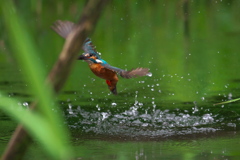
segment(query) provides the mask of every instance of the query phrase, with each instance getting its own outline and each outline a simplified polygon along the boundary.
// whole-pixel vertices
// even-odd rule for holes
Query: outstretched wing
[[[96,47],[93,45],[91,40],[89,39],[91,38],[87,38],[84,43],[83,48],[84,52],[87,53],[95,55],[99,60],[100,58],[100,57],[98,53],[95,49]]]
[[[61,36],[64,38],[66,38],[76,25],[72,22],[68,21],[64,21],[58,20],[53,24],[54,25],[50,27],[55,31]]]
[[[138,77],[145,76],[149,74],[149,69],[147,68],[139,68],[133,69],[129,71],[126,71],[122,69],[115,67],[111,66],[108,64],[102,64],[105,68],[109,69],[119,74],[121,77],[129,79],[129,78],[133,78]]]
[[[75,26],[76,28],[76,24],[73,24],[75,23],[68,21],[64,21],[58,20],[53,24],[54,25],[50,27],[61,36],[64,38],[68,38],[67,37],[71,31],[72,31]],[[93,54],[97,57],[100,58],[99,54],[98,53],[95,49],[95,45],[94,47],[90,39],[91,38],[87,38],[84,43],[83,48],[84,52],[87,53]]]

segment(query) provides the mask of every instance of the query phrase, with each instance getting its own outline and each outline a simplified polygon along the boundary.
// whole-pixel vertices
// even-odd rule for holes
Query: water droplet
[[[202,118],[206,124],[207,123],[213,122],[214,119],[213,118],[211,115],[212,114],[204,114]]]
[[[152,73],[150,72],[146,74],[146,76],[151,77],[152,77]]]
[[[98,110],[99,112],[100,110],[100,108],[98,104],[97,103],[96,107]]]
[[[114,102],[110,105],[112,105],[112,107],[118,106],[116,105],[118,104]]]
[[[143,123],[142,126],[145,127],[149,125],[148,123]]]
[[[235,129],[236,125],[235,123],[228,123],[227,126],[232,127],[234,127]]]
[[[228,95],[228,99],[232,99],[232,93],[229,93]]]
[[[104,120],[109,117],[109,114],[105,112],[100,113],[102,114],[102,120]]]
[[[72,109],[70,109],[72,108],[68,109],[69,114],[74,114]]]
[[[28,107],[29,104],[26,102],[25,103],[24,101],[23,106]]]
[[[194,106],[195,105],[192,109],[194,110],[192,112],[193,114],[199,111],[198,108],[196,104],[196,102],[194,102]]]
[[[68,104],[68,108],[70,109],[67,109],[69,114],[74,114],[72,109],[72,105],[70,104]]]

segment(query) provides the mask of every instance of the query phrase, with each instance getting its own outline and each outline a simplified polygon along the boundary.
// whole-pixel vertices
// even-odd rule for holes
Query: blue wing
[[[100,55],[98,53],[95,49],[97,47],[93,46],[91,39],[90,41],[90,38],[87,38],[84,43],[83,48],[84,52],[87,53],[95,55],[98,59],[100,59]]]
[[[145,76],[148,74],[149,74],[149,69],[147,68],[139,68],[133,69],[129,71],[128,71],[115,67],[108,65],[110,64],[104,63],[101,65],[108,69],[113,71],[119,74],[121,77],[129,79],[130,78]]]

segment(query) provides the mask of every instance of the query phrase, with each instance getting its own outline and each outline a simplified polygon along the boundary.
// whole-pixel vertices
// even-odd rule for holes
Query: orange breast
[[[89,66],[92,72],[97,76],[104,79],[109,80],[115,80],[117,81],[118,79],[117,74],[111,70],[105,68],[100,64],[90,64]]]

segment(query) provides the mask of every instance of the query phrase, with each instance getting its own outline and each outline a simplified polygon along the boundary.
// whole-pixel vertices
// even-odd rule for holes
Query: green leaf
[[[64,145],[68,146],[66,141],[63,140],[59,138],[58,133],[55,133],[53,129],[52,124],[49,123],[48,120],[38,113],[30,111],[31,110],[25,109],[19,105],[19,101],[16,100],[12,98],[7,97],[0,93],[1,94],[0,101],[0,108],[13,118],[17,120],[19,122],[24,125],[25,129],[36,139],[47,150],[50,155],[57,159],[64,159],[69,158],[69,150],[66,146],[65,148]]]
[[[4,96],[0,97],[0,101],[1,108],[14,118],[20,121],[34,138],[38,139],[43,148],[45,148],[52,157],[56,159],[65,159],[71,155],[71,148],[65,143],[69,141],[68,132],[66,128],[63,124],[63,119],[58,113],[62,112],[52,112],[58,110],[58,108],[55,104],[53,100],[54,100],[53,92],[50,86],[46,85],[45,80],[47,74],[46,73],[39,57],[38,51],[31,36],[27,31],[26,22],[23,21],[19,15],[20,15],[15,8],[12,1],[0,1],[0,7],[2,14],[4,22],[5,27],[7,32],[12,51],[14,52],[14,56],[22,70],[24,77],[28,83],[31,91],[38,103],[38,113],[32,113],[26,110],[21,110],[17,109],[21,106],[16,105],[16,100],[8,98]],[[61,125],[63,127],[58,127]]]
[[[227,101],[214,104],[215,105],[227,104],[230,103],[235,102],[240,100],[240,98],[236,98],[238,99],[234,99]]]

